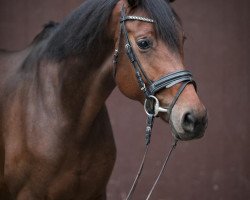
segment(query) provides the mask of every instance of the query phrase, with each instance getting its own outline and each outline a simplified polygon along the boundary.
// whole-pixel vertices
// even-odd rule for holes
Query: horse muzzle
[[[204,110],[198,112],[192,111],[194,110],[184,112],[180,117],[174,111],[172,114],[169,119],[169,123],[171,127],[172,131],[173,134],[176,139],[185,141],[188,140],[197,139],[203,137],[208,123],[207,111],[204,107]]]

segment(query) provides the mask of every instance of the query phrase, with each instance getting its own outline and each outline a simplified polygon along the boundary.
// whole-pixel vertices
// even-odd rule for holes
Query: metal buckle
[[[159,112],[163,112],[168,113],[168,109],[160,107],[160,105],[159,101],[155,96],[151,95],[145,100],[144,107],[144,109],[146,113],[148,116],[153,115],[155,117],[157,116]]]

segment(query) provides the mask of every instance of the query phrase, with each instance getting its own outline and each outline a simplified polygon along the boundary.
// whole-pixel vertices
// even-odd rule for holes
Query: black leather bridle
[[[139,87],[144,94],[145,98],[144,108],[147,115],[146,138],[146,149],[142,161],[141,165],[133,184],[128,195],[126,199],[131,199],[132,195],[134,191],[142,171],[150,142],[154,119],[158,114],[160,112],[166,112],[170,120],[172,110],[176,103],[179,97],[184,90],[186,86],[190,83],[194,85],[196,90],[196,84],[194,80],[190,71],[184,70],[177,71],[166,75],[162,77],[156,81],[151,81],[148,77],[143,68],[132,47],[125,24],[127,20],[128,21],[132,21],[136,20],[148,23],[155,23],[155,21],[151,19],[143,17],[137,16],[127,16],[125,12],[124,6],[121,11],[120,28],[118,39],[118,44],[114,54],[114,77],[116,73],[116,65],[118,61],[119,51],[122,35],[123,34],[125,41],[125,50],[128,57],[135,71],[135,75],[137,79]],[[178,83],[182,83],[170,105],[166,108],[160,107],[159,101],[155,95],[158,92],[163,89],[172,87]],[[146,200],[149,199],[169,159],[170,155],[175,147],[177,143],[178,138],[175,138],[175,141],[169,153],[166,158],[160,173],[155,182],[148,195]]]

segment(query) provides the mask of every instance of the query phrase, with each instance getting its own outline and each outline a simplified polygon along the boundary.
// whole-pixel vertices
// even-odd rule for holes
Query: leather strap
[[[138,16],[128,16],[124,15],[124,17],[123,15],[120,21],[121,22],[129,20],[133,20],[146,22],[149,23],[154,23],[154,20],[144,17]]]
[[[145,109],[147,114],[146,138],[146,147],[144,155],[138,172],[135,178],[134,182],[126,199],[127,200],[131,199],[137,185],[139,177],[141,176],[142,171],[147,154],[150,142],[151,134],[154,122],[154,117],[160,112],[166,112],[170,118],[172,110],[176,103],[186,86],[190,83],[194,85],[196,90],[196,84],[192,76],[191,72],[185,70],[181,70],[167,75],[154,82],[149,79],[142,66],[133,49],[129,39],[128,33],[126,29],[125,22],[128,20],[136,20],[143,21],[149,23],[155,23],[154,20],[143,17],[137,16],[126,16],[125,10],[124,6],[121,11],[120,28],[118,39],[118,45],[115,51],[114,56],[114,77],[116,72],[116,65],[118,61],[119,50],[120,46],[121,35],[123,34],[125,39],[125,49],[128,57],[134,68],[136,77],[138,82],[139,86],[144,93],[145,97],[145,106],[146,104],[147,100],[149,104],[152,103],[152,111],[149,109]],[[161,108],[160,105],[155,106],[154,104],[160,101],[154,96],[157,92],[165,88],[169,88],[179,83],[182,83],[168,108]],[[149,199],[167,163],[172,152],[176,145],[177,141],[176,140],[169,153],[166,159],[159,175],[156,180],[147,197],[147,200]],[[157,107],[157,111],[156,111],[155,107]]]
[[[154,94],[160,90],[165,88],[169,88],[177,84],[182,82],[186,82],[193,83],[195,86],[196,87],[195,81],[193,79],[191,72],[186,70],[181,70],[167,75],[152,83],[149,87],[149,89],[150,93]]]

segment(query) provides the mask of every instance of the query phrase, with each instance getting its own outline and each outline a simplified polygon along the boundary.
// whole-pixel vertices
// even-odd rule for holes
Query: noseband
[[[144,94],[145,98],[144,108],[147,115],[146,138],[146,149],[142,161],[141,165],[133,184],[128,195],[126,199],[130,199],[134,191],[142,171],[150,142],[154,119],[160,112],[167,113],[169,120],[171,115],[172,110],[181,94],[184,90],[186,86],[190,83],[194,85],[196,90],[196,84],[194,80],[190,71],[184,70],[177,71],[166,75],[162,77],[156,81],[151,81],[148,77],[143,68],[132,47],[125,24],[127,20],[128,21],[140,21],[148,23],[156,23],[153,19],[137,16],[126,16],[124,6],[121,11],[120,25],[120,29],[118,39],[118,45],[115,51],[114,56],[114,77],[116,72],[116,65],[118,61],[119,51],[122,35],[123,33],[125,40],[125,47],[126,53],[135,71],[135,75],[137,79],[138,84],[141,90]],[[175,96],[170,104],[167,108],[161,108],[158,98],[154,95],[161,90],[172,87],[180,83],[182,83]],[[175,142],[172,147],[166,158],[160,173],[156,180],[147,197],[147,200],[149,199],[164,169],[169,159],[170,155],[175,147],[177,143],[177,139],[175,137]]]

